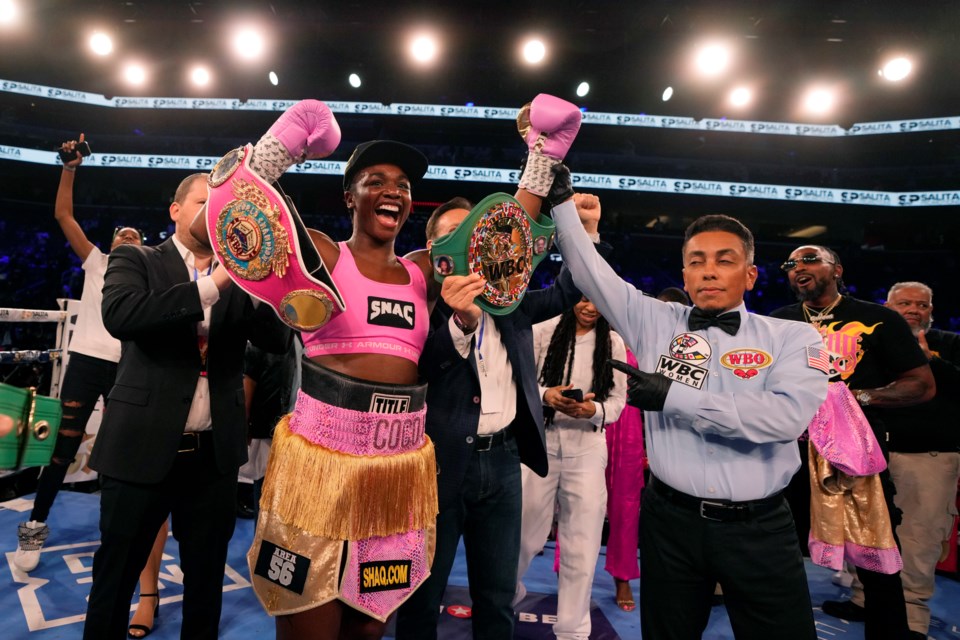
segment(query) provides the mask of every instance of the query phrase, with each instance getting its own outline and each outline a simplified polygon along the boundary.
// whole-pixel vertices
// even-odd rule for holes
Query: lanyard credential
[[[199,273],[196,267],[193,267],[193,281],[198,281],[199,277]],[[211,275],[213,266],[212,260],[210,265],[206,271],[207,276]]]
[[[487,375],[486,367],[481,349],[484,335],[486,313],[481,312],[481,316],[480,327],[478,335],[477,349],[478,365],[481,374],[485,376]]]

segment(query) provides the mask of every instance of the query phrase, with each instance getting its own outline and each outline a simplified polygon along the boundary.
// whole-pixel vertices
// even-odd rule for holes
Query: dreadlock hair
[[[574,360],[577,323],[574,310],[569,308],[561,316],[551,338],[540,376],[540,382],[544,385],[550,387],[569,384]],[[608,363],[611,353],[610,324],[600,315],[595,325],[596,341],[593,357],[593,371],[591,389],[585,390],[594,392],[596,401],[606,401],[613,386],[612,368]],[[545,416],[547,424],[552,423],[555,412],[552,408],[545,408]]]

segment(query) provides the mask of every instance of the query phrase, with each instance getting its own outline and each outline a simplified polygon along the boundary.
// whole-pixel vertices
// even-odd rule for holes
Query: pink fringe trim
[[[888,549],[879,549],[868,547],[847,541],[842,545],[835,545],[816,539],[811,535],[808,544],[812,563],[837,571],[841,569],[845,560],[858,567],[884,574],[894,574],[901,570],[903,566],[899,550],[895,547]]]

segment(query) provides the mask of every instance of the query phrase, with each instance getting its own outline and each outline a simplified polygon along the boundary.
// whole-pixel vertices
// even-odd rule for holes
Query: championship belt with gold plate
[[[531,218],[516,199],[506,193],[497,193],[489,196],[476,205],[456,230],[435,240],[431,247],[431,258],[435,279],[440,282],[448,275],[482,274],[486,281],[485,290],[474,300],[482,309],[494,315],[505,315],[513,311],[526,293],[532,272],[544,257],[551,246],[555,236],[555,223],[545,216],[542,224]]]
[[[248,144],[225,155],[214,167],[208,178],[209,192],[206,219],[209,236],[214,252],[234,283],[254,297],[271,305],[284,324],[301,331],[313,331],[323,326],[335,315],[343,311],[345,304],[292,202],[250,169],[253,146]]]

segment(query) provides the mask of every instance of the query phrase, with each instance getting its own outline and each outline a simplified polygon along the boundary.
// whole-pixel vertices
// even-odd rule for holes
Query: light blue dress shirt
[[[753,500],[775,494],[786,486],[801,464],[796,442],[826,397],[828,378],[807,362],[810,355],[823,347],[821,337],[809,324],[749,314],[742,302],[735,310],[742,316],[740,330],[732,337],[716,326],[691,333],[686,326],[691,307],[650,298],[619,277],[597,253],[582,226],[572,200],[553,208],[560,250],[578,288],[589,298],[635,353],[642,371],[663,373],[673,380],[662,412],[644,412],[646,444],[652,472],[660,480],[679,491],[706,499]]]

